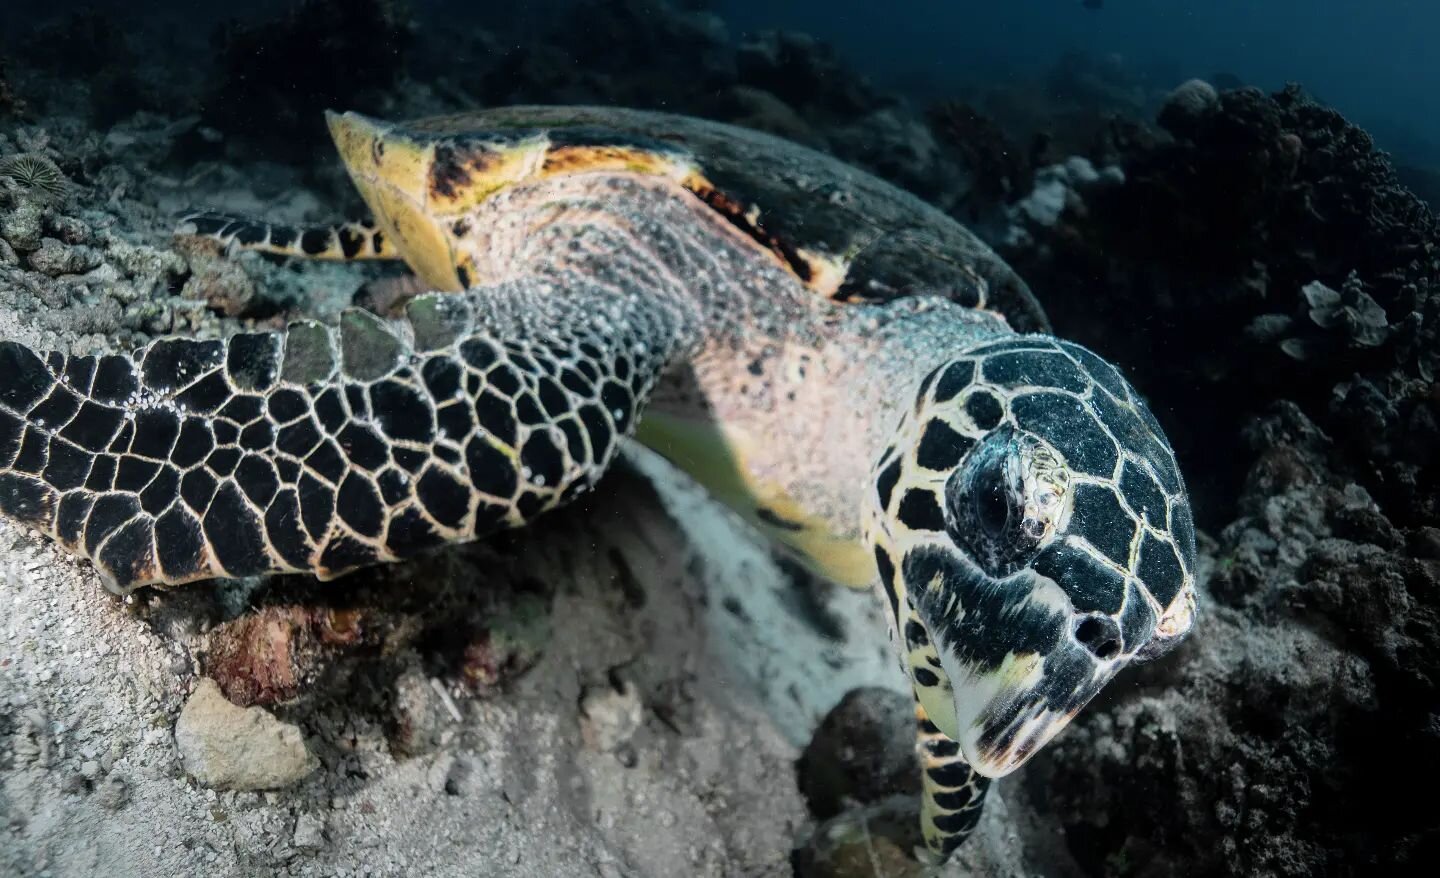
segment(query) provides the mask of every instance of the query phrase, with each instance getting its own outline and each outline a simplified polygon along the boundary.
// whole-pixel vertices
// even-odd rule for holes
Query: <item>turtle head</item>
[[[408,123],[385,123],[354,112],[326,112],[327,124],[343,163],[381,229],[415,273],[437,291],[458,291],[469,287],[475,279],[472,242],[465,240],[475,224],[469,218],[476,207],[493,193],[534,171],[545,151],[544,140],[532,131],[518,131],[512,136],[482,138],[468,133],[465,117],[444,117]]]
[[[455,240],[430,201],[430,184],[435,148],[432,138],[352,112],[341,113],[327,112],[326,121],[343,163],[380,229],[413,271],[435,291],[459,291],[465,287],[458,276]]]
[[[895,441],[877,465],[871,528],[880,575],[888,590],[916,692],[932,723],[959,744],[966,760],[984,776],[1001,777],[1018,767],[1058,732],[1127,663],[1159,656],[1174,646],[1190,628],[1195,614],[1195,542],[1191,510],[1171,449],[1145,403],[1115,369],[1082,347],[1043,336],[1024,336],[974,347],[926,377]]]

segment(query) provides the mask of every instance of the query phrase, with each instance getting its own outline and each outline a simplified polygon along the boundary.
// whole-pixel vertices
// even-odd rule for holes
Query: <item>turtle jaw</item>
[[[430,182],[434,160],[434,143],[398,128],[353,112],[326,112],[327,124],[344,165],[384,234],[388,236],[411,269],[435,291],[460,291],[466,287],[457,273],[456,244],[449,230],[439,221],[429,202]]]
[[[1046,667],[1055,660],[1050,656],[1011,654],[999,670],[991,674],[974,674],[957,667],[949,671],[952,678],[960,748],[967,762],[981,775],[995,780],[1018,769],[1062,731],[1114,674],[1114,669],[1094,667],[1094,661],[1086,661],[1092,668],[1077,668],[1078,674],[1057,686]],[[942,664],[951,665],[952,654],[942,650]],[[1064,685],[1072,680],[1077,684],[1073,688]],[[1068,689],[1062,695],[1053,689]]]
[[[957,742],[966,761],[981,775],[996,779],[1013,772],[1057,735],[1129,659],[1124,654],[1100,659],[1075,638],[1078,617],[1065,593],[1052,580],[1024,570],[1000,579],[987,574],[954,549],[934,544],[911,557],[906,584],[918,615],[926,627],[948,681],[953,721],[936,723]]]

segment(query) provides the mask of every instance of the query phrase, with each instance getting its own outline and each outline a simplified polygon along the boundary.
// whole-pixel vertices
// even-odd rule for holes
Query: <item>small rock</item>
[[[122,777],[111,775],[104,779],[97,787],[95,791],[95,799],[103,807],[112,811],[118,811],[128,802],[129,792],[128,786]]]
[[[435,791],[450,796],[475,796],[491,790],[482,761],[473,755],[444,756],[427,772],[427,780]]]
[[[922,843],[918,829],[917,799],[913,796],[896,796],[821,823],[796,851],[794,862],[795,874],[800,878],[869,878],[880,875],[890,878],[922,878],[936,874],[934,868],[918,861],[912,854]]]
[[[1196,124],[1216,112],[1220,106],[1219,95],[1213,86],[1201,79],[1191,79],[1176,87],[1167,98],[1158,116],[1159,124],[1176,136],[1184,136],[1195,129]]]
[[[597,874],[601,878],[624,878],[625,873],[614,863],[609,861],[599,862],[594,864],[594,868]]]
[[[78,795],[88,791],[90,787],[88,782],[84,777],[77,773],[66,774],[61,784],[61,792],[68,795]]]
[[[107,235],[104,241],[108,261],[116,265],[127,278],[143,278],[167,281],[185,276],[191,269],[182,255],[172,250],[132,244],[112,235]]]
[[[320,818],[310,814],[301,814],[296,821],[292,843],[296,848],[304,850],[316,850],[323,846],[324,840],[325,822]]]
[[[812,812],[821,820],[843,812],[850,802],[870,803],[897,794],[916,794],[919,790],[919,771],[915,753],[916,720],[911,699],[900,693],[877,687],[866,687],[850,691],[822,721],[798,762],[799,784]]]
[[[34,199],[21,199],[12,211],[0,212],[0,237],[6,240],[16,251],[27,252],[38,249],[41,245],[43,208],[40,202]]]
[[[218,626],[209,636],[204,672],[219,684],[227,699],[238,705],[271,705],[292,699],[300,692],[305,682],[319,677],[334,649],[352,645],[360,640],[359,616],[355,613],[342,610],[315,609],[298,605],[264,607]]]
[[[206,239],[181,237],[175,240],[175,249],[184,256],[189,265],[191,276],[184,284],[181,294],[185,298],[205,302],[211,309],[228,316],[247,316],[256,304],[258,293],[255,283],[238,261],[226,258],[219,246]]]
[[[615,758],[620,765],[626,768],[634,768],[638,763],[639,759],[639,755],[632,743],[627,741],[618,746],[614,752]]]
[[[316,758],[306,749],[302,734],[296,726],[281,721],[261,707],[240,708],[226,700],[218,685],[210,678],[204,678],[184,706],[175,728],[175,740],[186,772],[202,785],[223,789],[254,790],[279,789],[293,785],[311,773],[318,765]]]
[[[609,686],[589,689],[583,694],[580,705],[581,715],[582,737],[587,748],[600,752],[613,752],[626,743],[640,726],[643,720],[643,706],[635,687],[627,682],[622,682],[618,688]]]
[[[52,763],[55,749],[49,721],[42,711],[31,709],[21,714],[20,721],[12,739],[11,748],[18,762],[35,764],[41,767],[49,767]]]
[[[431,765],[426,773],[427,784],[432,791],[438,795],[448,793],[451,787],[451,773],[455,768],[457,760],[453,754],[441,754]]]
[[[85,245],[92,244],[94,235],[92,230],[88,224],[76,218],[62,215],[47,215],[44,224],[45,229],[50,235],[66,244],[75,245]]]
[[[73,274],[82,274],[100,265],[102,258],[100,252],[87,246],[70,246],[55,238],[46,237],[42,239],[40,247],[29,255],[30,266],[35,270],[54,277]]]
[[[435,750],[445,741],[446,731],[453,722],[441,699],[430,685],[426,676],[416,670],[408,670],[397,679],[394,688],[394,697],[389,741],[392,748],[398,755],[415,756]]]
[[[80,774],[85,778],[92,781],[100,775],[100,766],[98,762],[93,760],[88,760],[83,762],[80,768]]]

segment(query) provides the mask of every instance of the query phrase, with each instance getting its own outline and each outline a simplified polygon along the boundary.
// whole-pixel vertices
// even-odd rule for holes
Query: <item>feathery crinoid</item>
[[[0,160],[0,176],[7,177],[17,185],[30,190],[37,190],[56,196],[64,195],[68,188],[68,182],[61,170],[49,159],[37,153],[19,153]]]

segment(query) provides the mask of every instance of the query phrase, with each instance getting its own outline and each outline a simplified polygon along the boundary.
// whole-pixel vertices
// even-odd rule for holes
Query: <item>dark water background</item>
[[[1079,0],[1020,0],[1016,2],[880,3],[863,0],[809,0],[779,4],[724,0],[714,5],[737,30],[777,27],[808,31],[833,43],[851,63],[868,72],[880,84],[901,86],[913,93],[942,93],[956,84],[1029,77],[1048,69],[1070,50],[1118,58],[1136,72],[1164,83],[1225,74],[1272,91],[1295,80],[1377,136],[1383,146],[1419,160],[1440,153],[1440,61],[1434,50],[1440,30],[1440,3],[1403,0],[1377,3],[1360,0],[1219,0],[1105,0],[1102,10],[1089,9]]]
[[[708,9],[722,16],[736,41],[763,29],[780,28],[810,33],[836,46],[843,60],[881,86],[923,100],[946,95],[960,85],[999,84],[1041,76],[1068,53],[1077,51],[1116,62],[1161,89],[1193,76],[1236,80],[1272,91],[1293,80],[1364,127],[1403,164],[1440,165],[1440,60],[1434,49],[1440,30],[1440,4],[1426,0],[1209,0],[1098,0],[1103,8],[1089,9],[1084,0],[1017,0],[1013,2],[954,2],[847,0],[789,0],[780,3],[749,0],[694,0],[680,5]],[[0,33],[11,47],[44,20],[88,7],[110,13],[119,26],[143,30],[152,24],[200,53],[213,27],[228,19],[259,20],[296,5],[292,0],[255,0],[242,4],[109,0],[8,0],[0,5]],[[452,0],[408,0],[419,26],[453,30],[462,23],[518,35],[554,24],[573,0],[540,0],[494,4]]]

